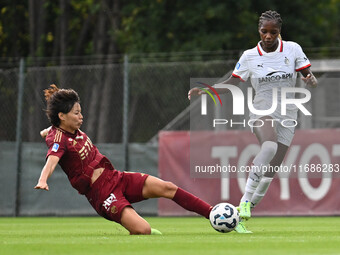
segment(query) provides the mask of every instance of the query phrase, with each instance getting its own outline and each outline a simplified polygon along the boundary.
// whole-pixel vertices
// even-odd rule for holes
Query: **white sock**
[[[250,201],[251,201],[251,207],[253,208],[262,200],[268,189],[271,182],[272,182],[273,178],[264,176],[261,180],[257,188]]]
[[[251,201],[253,195],[262,177],[262,172],[260,176],[259,173],[254,173],[253,170],[257,167],[252,166],[251,171],[249,174],[246,184],[245,188],[245,192],[241,199],[241,202],[244,202]]]
[[[271,141],[267,141],[262,144],[260,152],[257,154],[253,161],[252,167],[248,177],[245,189],[245,192],[241,199],[241,202],[251,201],[254,194],[260,182],[263,175],[263,166],[267,166],[276,154],[277,148],[278,147],[277,143]]]

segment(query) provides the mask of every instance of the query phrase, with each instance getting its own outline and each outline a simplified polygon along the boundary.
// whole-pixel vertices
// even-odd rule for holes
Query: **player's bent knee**
[[[130,234],[133,235],[147,235],[151,234],[151,228],[148,222],[141,218],[142,219],[130,229]]]
[[[127,229],[130,233],[132,235],[146,235],[151,234],[151,228],[148,222],[139,215],[138,214],[132,207],[125,207],[122,212],[121,217],[121,225]]]
[[[166,180],[164,187],[165,192],[167,195],[167,197],[172,198],[175,194],[178,188],[178,186],[171,182],[167,181]]]
[[[278,146],[277,143],[271,141],[267,141],[262,144],[261,149],[263,152],[264,153],[270,157],[271,158],[273,158],[275,155],[277,151]]]
[[[151,233],[151,229],[150,225],[137,227],[135,229],[131,229],[130,232],[131,235],[150,235]]]
[[[171,182],[167,181],[166,180],[165,185],[166,190],[171,191],[176,191],[178,187],[178,186]]]

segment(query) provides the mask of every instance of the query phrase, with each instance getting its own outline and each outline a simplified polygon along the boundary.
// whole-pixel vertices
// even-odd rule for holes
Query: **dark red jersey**
[[[46,143],[48,147],[48,150],[46,158],[51,155],[59,157],[59,164],[68,177],[71,184],[81,194],[85,194],[91,189],[91,179],[93,172],[93,170],[105,166],[107,163],[112,170],[113,167],[107,158],[99,152],[96,146],[92,144],[91,139],[83,132],[78,129],[74,135],[62,129],[53,126],[50,130],[46,138]]]

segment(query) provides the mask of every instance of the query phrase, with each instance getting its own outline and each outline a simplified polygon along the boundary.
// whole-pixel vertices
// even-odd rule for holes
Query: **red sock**
[[[208,219],[209,219],[209,215],[212,208],[212,206],[190,193],[180,188],[178,188],[172,200],[188,211],[192,211],[197,213],[203,216]]]

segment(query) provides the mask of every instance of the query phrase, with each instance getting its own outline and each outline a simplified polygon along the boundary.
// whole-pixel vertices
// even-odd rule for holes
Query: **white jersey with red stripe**
[[[263,91],[272,90],[273,87],[294,87],[296,82],[297,72],[309,67],[311,64],[299,45],[294,42],[283,41],[278,39],[279,43],[277,49],[273,52],[268,53],[263,50],[259,42],[256,47],[245,51],[242,55],[234,70],[232,76],[240,78],[243,82],[251,78],[251,83],[257,94]]]
[[[239,78],[243,81],[247,81],[250,77],[251,82],[256,94],[254,101],[255,104],[260,99],[268,99],[271,107],[272,94],[273,88],[278,88],[278,102],[280,105],[281,97],[280,88],[285,87],[295,87],[297,75],[297,72],[302,70],[311,66],[310,62],[298,44],[294,42],[283,41],[278,39],[279,43],[277,49],[273,52],[268,53],[263,50],[259,42],[256,47],[245,51],[242,55],[234,70],[232,75]],[[287,96],[290,97],[294,97],[294,93]]]

